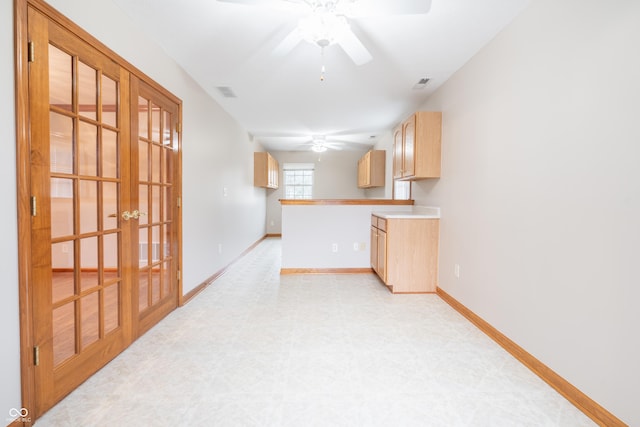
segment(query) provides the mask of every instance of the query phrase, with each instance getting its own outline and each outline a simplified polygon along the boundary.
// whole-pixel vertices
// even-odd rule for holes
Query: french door
[[[178,250],[177,227],[176,221],[178,205],[178,199],[175,195],[175,183],[178,172],[177,163],[178,139],[176,129],[179,116],[178,106],[139,79],[133,77],[131,84],[132,113],[131,121],[134,132],[132,152],[132,160],[137,172],[132,174],[132,199],[138,208],[131,213],[134,218],[134,246],[137,250],[136,278],[137,282],[133,294],[138,334],[143,333],[176,307],[178,274],[176,254]]]
[[[115,60],[61,25],[37,8],[29,6],[27,10],[27,32],[29,44],[28,76],[27,129],[28,159],[23,159],[29,174],[18,185],[29,190],[29,253],[21,253],[21,257],[28,257],[24,299],[20,307],[28,317],[21,327],[28,327],[27,340],[23,339],[23,351],[32,352],[33,360],[23,357],[23,387],[31,392],[26,398],[30,416],[38,417],[128,346],[134,340],[177,306],[179,291],[179,206],[180,181],[178,124],[180,119],[180,106],[175,100],[138,78]]]

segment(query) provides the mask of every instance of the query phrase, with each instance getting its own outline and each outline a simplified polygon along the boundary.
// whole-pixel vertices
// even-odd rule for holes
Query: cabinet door
[[[370,247],[370,257],[371,265],[372,269],[376,272],[378,271],[378,246],[377,241],[378,237],[377,228],[371,226]]]
[[[403,140],[404,144],[404,148],[403,152],[404,156],[402,177],[410,177],[415,175],[415,144],[416,122],[416,117],[415,114],[404,123],[404,136]]]
[[[387,282],[387,233],[384,231],[378,229],[377,249],[378,257],[378,271],[377,269],[378,274],[385,283]]]
[[[278,184],[279,166],[277,160],[270,155],[268,155],[268,165],[269,183],[269,187],[274,189],[278,188]]]
[[[403,126],[399,126],[396,130],[394,134],[393,161],[393,178],[401,178],[403,173],[403,158],[404,160],[403,151]]]
[[[367,188],[371,185],[370,176],[370,158],[371,152],[367,152],[358,162],[358,188]]]

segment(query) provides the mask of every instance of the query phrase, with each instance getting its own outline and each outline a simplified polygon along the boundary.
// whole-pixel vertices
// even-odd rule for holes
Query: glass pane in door
[[[87,65],[82,62],[78,61],[77,83],[78,101],[78,111],[80,115],[95,120],[97,119],[97,71],[93,68]]]
[[[88,233],[97,231],[98,223],[97,219],[98,209],[97,182],[93,180],[83,180],[79,180],[79,192],[80,194],[78,198],[79,210],[80,233]]]
[[[50,115],[50,168],[51,172],[64,173],[73,174],[73,136],[74,122],[72,118],[59,113],[51,112]]]
[[[171,274],[171,263],[166,261],[163,265],[162,290],[162,294],[165,295],[169,294],[171,287],[171,283],[172,279]]]
[[[98,237],[91,237],[89,238],[80,239],[80,290],[83,291],[93,288],[99,285],[98,266]]]
[[[81,338],[81,349],[85,348],[99,339],[99,292],[93,292],[80,299],[80,307],[81,319],[80,324],[82,329]]]
[[[101,162],[101,176],[107,178],[118,178],[118,147],[117,132],[106,129],[102,129],[102,136],[101,147],[102,151]]]
[[[53,309],[53,356],[54,366],[57,366],[75,354],[76,354],[76,333],[75,310],[75,302],[72,301]]]
[[[139,289],[139,307],[138,305],[139,312],[142,312],[149,307],[150,294],[149,279],[149,269],[141,269],[138,275]]]
[[[72,56],[66,53],[51,44],[49,46],[49,79],[50,83],[49,96],[49,104],[58,108],[70,111],[72,110],[72,74],[73,60]]]
[[[116,112],[118,107],[117,102],[117,83],[112,79],[102,74],[101,83],[102,81],[102,90],[101,94],[102,100],[102,122],[105,124],[113,127],[117,127],[117,116]]]
[[[118,214],[119,210],[118,199],[118,184],[114,182],[102,182],[102,229],[106,231],[108,230],[112,230],[118,227]]]
[[[139,211],[145,213],[149,212],[149,199],[148,201],[149,193],[149,186],[145,184],[141,184],[139,187],[139,203],[138,207]],[[149,215],[142,215],[139,219],[139,224],[142,225],[148,224],[149,219]]]
[[[161,115],[161,109],[158,105],[152,104],[151,127],[151,141],[158,143],[160,142],[161,131],[160,133],[161,127],[160,119]]]
[[[138,102],[138,133],[139,137],[149,139],[149,127],[148,123],[149,117],[148,113],[149,107],[149,101],[143,97],[139,97]]]
[[[81,121],[79,126],[78,163],[80,175],[95,176],[97,175],[97,127],[98,126]]]
[[[151,208],[151,213],[150,218],[151,222],[155,223],[159,223],[161,221],[160,214],[160,207],[161,203],[160,192],[161,186],[151,186],[151,203],[152,201]]]
[[[71,297],[75,294],[75,276],[73,271],[74,255],[74,247],[72,241],[64,241],[52,244],[52,273],[55,286],[52,287],[52,301],[54,304]]]
[[[73,186],[74,180],[65,178],[51,178],[50,182],[51,190],[51,237],[55,239],[60,237],[71,236],[74,234],[74,193]]]
[[[103,305],[104,317],[104,331],[105,335],[114,330],[120,325],[119,314],[119,294],[120,294],[119,290],[120,286],[118,282],[109,286],[104,289]]]

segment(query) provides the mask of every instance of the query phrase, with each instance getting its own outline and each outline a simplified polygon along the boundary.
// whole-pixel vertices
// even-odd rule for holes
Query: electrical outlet
[[[271,220],[270,222],[270,226],[273,227],[274,225],[274,220]]]
[[[460,276],[460,266],[459,264],[455,264],[454,267],[454,276],[457,278],[461,277]]]
[[[227,187],[223,187],[223,197],[227,197],[228,195],[228,191]]]
[[[354,242],[353,245],[353,249],[354,251],[358,251],[360,250],[359,245],[357,242]]]
[[[332,252],[336,253],[337,251],[338,253],[338,245],[337,243],[333,243],[332,246]]]

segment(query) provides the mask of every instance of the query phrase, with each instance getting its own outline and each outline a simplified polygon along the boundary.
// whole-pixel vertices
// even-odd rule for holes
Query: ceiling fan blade
[[[302,41],[302,37],[299,32],[298,28],[294,28],[274,49],[272,52],[275,56],[284,56],[290,52]]]
[[[252,5],[257,5],[259,4],[268,2],[268,0],[267,1],[255,0],[217,0],[218,2],[227,3],[241,4]],[[270,2],[274,2],[279,0],[273,0]]]
[[[338,43],[356,65],[360,66],[369,62],[373,59],[372,55],[352,31],[345,31]]]
[[[239,4],[250,5],[265,5],[270,6],[277,5],[283,1],[287,2],[298,3],[300,2],[296,0],[217,0],[218,2],[227,3]]]
[[[425,14],[429,12],[431,5],[431,0],[396,0],[392,2],[387,0],[362,0],[359,3],[348,6],[347,15],[352,18],[370,17],[377,16],[401,15],[416,14]]]
[[[252,6],[256,6],[279,10],[291,12],[300,12],[308,10],[308,4],[303,0],[217,0],[218,2],[223,3]]]
[[[324,143],[323,145],[330,149],[341,151],[343,150],[343,145],[338,143],[332,143],[326,142],[328,143]]]

